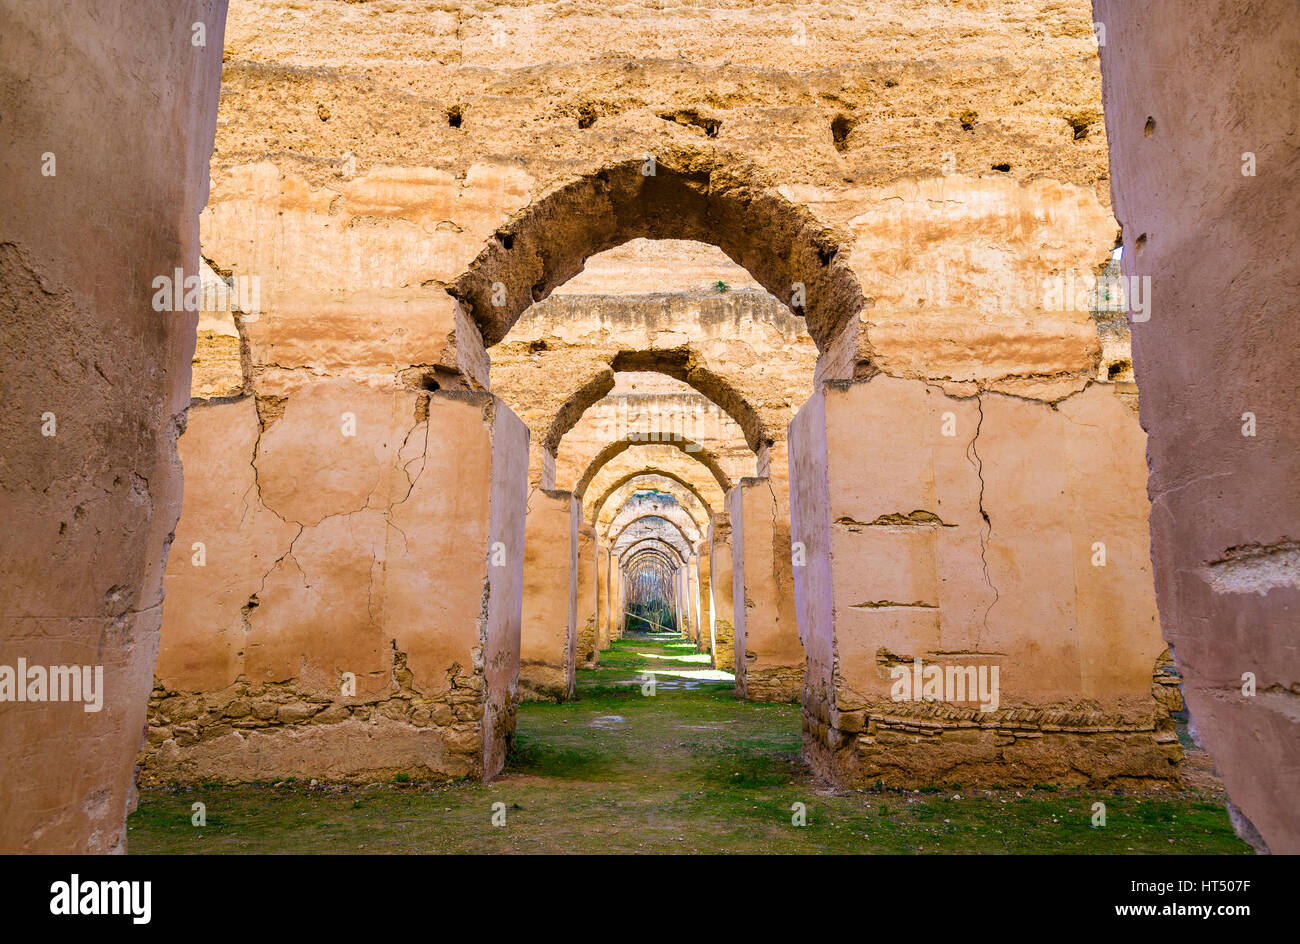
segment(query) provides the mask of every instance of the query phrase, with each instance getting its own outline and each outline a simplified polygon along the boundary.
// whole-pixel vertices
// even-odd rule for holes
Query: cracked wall
[[[511,700],[519,647],[518,573],[522,573],[523,463],[527,463],[527,430],[487,394],[378,389],[344,377],[304,386],[286,399],[282,415],[263,426],[254,397],[195,405],[179,451],[192,476],[166,577],[163,638],[157,665],[148,744],[139,761],[143,782],[319,777],[326,779],[386,779],[399,769],[448,776],[493,776],[504,756],[503,743],[513,729]]]
[[[828,384],[791,426],[793,537],[805,547],[806,562],[795,568],[796,593],[809,670],[803,698],[805,753],[818,770],[846,784],[1003,783],[1056,782],[1086,784],[1158,782],[1175,778],[1181,755],[1166,699],[1153,693],[1153,666],[1164,649],[1152,591],[1142,463],[1145,439],[1131,411],[1110,385],[1096,383],[1055,403],[992,392],[963,397],[922,381],[878,376],[867,382]],[[910,693],[894,687],[896,667],[908,668],[921,665],[1000,672],[997,702],[979,701],[967,690]]]

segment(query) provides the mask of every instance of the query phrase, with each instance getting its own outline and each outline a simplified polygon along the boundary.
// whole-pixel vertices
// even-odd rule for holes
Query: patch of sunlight
[[[699,670],[685,670],[643,669],[644,673],[659,676],[667,676],[702,681],[735,681],[734,674],[715,669]]]
[[[711,658],[708,653],[700,653],[689,655],[664,655],[652,653],[639,652],[635,654],[648,659],[668,660],[684,662],[694,662],[711,663]]]

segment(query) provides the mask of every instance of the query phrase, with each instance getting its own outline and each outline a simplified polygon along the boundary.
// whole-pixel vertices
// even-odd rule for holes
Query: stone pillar
[[[732,529],[733,612],[735,637],[734,652],[737,696],[752,701],[793,701],[798,698],[804,675],[804,657],[797,626],[791,558],[789,525],[767,478],[745,478],[727,493],[726,506]]]
[[[1095,384],[1054,404],[994,393],[958,399],[923,381],[878,376],[866,382],[827,382],[791,423],[791,486],[797,603],[808,668],[803,700],[805,753],[816,770],[843,785],[889,784],[913,787],[933,782],[1098,784],[1175,778],[1181,753],[1168,712],[1153,696],[1153,669],[1163,650],[1149,577],[1142,432],[1134,415],[1107,384]]]
[[[1275,0],[1248,5],[1220,0],[1183,4],[1168,0],[1139,4],[1095,0],[1095,19],[1105,25],[1107,41],[1100,50],[1114,210],[1124,229],[1123,269],[1128,278],[1146,280],[1147,319],[1132,323],[1132,353],[1148,447],[1156,592],[1166,639],[1173,648],[1195,730],[1223,778],[1238,833],[1254,845],[1280,853],[1300,853],[1300,822],[1294,798],[1300,791],[1300,649],[1295,642],[1300,593],[1300,430],[1295,381],[1300,347],[1296,263],[1300,250],[1295,195],[1300,189],[1300,156],[1296,142],[1300,22],[1294,2]],[[1243,674],[1253,674],[1252,694],[1244,692]]]
[[[125,851],[125,817],[134,801],[133,763],[140,747],[159,636],[164,567],[181,504],[181,471],[175,442],[186,421],[197,311],[153,309],[153,279],[199,273],[198,215],[206,202],[220,79],[225,7],[223,0],[179,0],[165,9],[123,0],[107,0],[96,7],[0,1],[0,207],[0,310],[6,339],[0,347],[0,518],[0,665],[83,666],[102,673],[99,711],[75,701],[0,701],[0,853],[100,853]],[[191,25],[206,25],[206,46],[193,47]],[[172,555],[190,559],[187,545]]]
[[[684,562],[677,570],[677,606],[681,615],[681,637],[689,641],[695,631],[695,619],[694,610],[690,602],[690,566],[689,562]]]
[[[597,544],[597,567],[596,571],[597,589],[597,611],[598,645],[602,651],[610,648],[611,633],[610,579],[611,555],[609,549]]]
[[[610,596],[611,608],[611,639],[617,639],[622,638],[626,622],[624,613],[625,605],[622,567],[617,559],[611,554],[611,592]]]
[[[712,647],[714,617],[712,605],[712,595],[709,548],[705,541],[701,541],[696,551],[697,568],[699,588],[699,606],[701,621],[697,641],[697,650],[701,652],[710,652]]]
[[[345,378],[304,385],[262,430],[253,397],[193,407],[180,447],[183,462],[206,473],[189,479],[175,541],[186,553],[171,556],[147,746],[139,759],[142,782],[281,779],[388,780],[398,771],[418,777],[492,776],[500,771],[514,726],[514,692],[518,670],[526,508],[528,430],[500,401],[486,393],[383,390]]]
[[[598,556],[595,531],[590,525],[580,524],[577,539],[577,583],[574,620],[577,638],[576,666],[582,668],[595,668],[600,648],[597,630],[597,562]]]
[[[710,555],[712,605],[714,616],[711,646],[714,668],[725,671],[733,671],[735,663],[734,638],[734,620],[732,599],[733,583],[730,522],[725,514],[715,514],[709,526],[708,535]]]
[[[681,581],[682,573],[681,566],[672,571],[672,605],[677,615],[677,633],[683,638],[688,637],[690,621],[686,616],[685,601],[685,594],[681,592]]]
[[[691,629],[687,640],[698,645],[703,621],[700,607],[701,599],[701,590],[698,557],[693,554],[688,557],[686,565],[686,600],[692,619]]]
[[[518,694],[521,700],[563,701],[572,696],[575,679],[578,526],[582,509],[571,492],[536,488],[529,496],[524,554],[522,622]]]

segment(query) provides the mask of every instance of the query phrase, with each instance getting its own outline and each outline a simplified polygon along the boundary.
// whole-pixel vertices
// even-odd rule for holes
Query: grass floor
[[[142,789],[138,809],[127,822],[131,853],[418,853],[721,852],[752,853],[1246,853],[1251,850],[1234,836],[1217,782],[1204,771],[1181,791],[1095,791],[1046,787],[1030,790],[835,791],[811,775],[799,759],[800,725],[798,706],[737,703],[731,687],[693,649],[671,636],[633,636],[617,641],[595,670],[579,671],[577,699],[565,705],[526,703],[519,710],[517,742],[503,775],[493,782],[395,783],[363,787],[296,783]],[[1107,826],[1091,827],[1091,807],[1098,799],[1106,803]],[[191,826],[191,803],[206,804],[206,827]],[[795,803],[804,805],[807,825],[794,826]],[[643,694],[644,680],[654,675],[654,697]]]

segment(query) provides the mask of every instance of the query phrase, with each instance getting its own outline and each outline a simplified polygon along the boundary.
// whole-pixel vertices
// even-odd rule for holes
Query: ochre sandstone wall
[[[503,742],[513,730],[511,690],[519,660],[519,601],[527,432],[500,402],[485,393],[390,391],[338,378],[305,386],[287,399],[282,416],[262,428],[253,397],[195,405],[180,450],[182,461],[204,472],[191,478],[166,579],[165,634],[155,673],[148,746],[140,758],[142,781],[253,780],[290,777],[389,779],[398,770],[455,776],[495,774],[504,758]]]
[[[737,696],[752,701],[797,701],[803,682],[805,661],[798,635],[791,559],[790,524],[768,478],[746,478],[734,487],[727,497],[727,514],[731,525],[732,553],[734,652]]]
[[[521,699],[562,701],[572,696],[574,687],[577,641],[575,620],[578,588],[578,530],[580,509],[571,492],[538,489],[530,493],[525,534],[520,662],[518,692]]]
[[[0,701],[0,852],[96,853],[125,851],[125,817],[134,804],[132,762],[140,742],[159,634],[164,564],[181,504],[182,475],[174,447],[185,425],[197,313],[194,305],[161,312],[152,308],[152,280],[180,269],[193,276],[199,265],[198,215],[205,201],[217,103],[225,3],[221,0],[179,0],[161,20],[154,5],[106,1],[92,18],[77,4],[37,4],[0,1],[0,208],[0,312],[6,335],[0,350],[0,512],[6,524],[0,542],[0,665],[103,667],[99,711],[77,701]],[[206,45],[194,45],[194,23],[202,23]]]
[[[598,603],[597,598],[597,564],[598,550],[596,534],[591,526],[580,522],[576,545],[577,567],[577,580],[574,615],[576,634],[576,665],[580,668],[595,668],[599,661],[600,643],[597,626]],[[575,517],[580,517],[580,507],[575,513]]]
[[[1300,176],[1296,105],[1300,98],[1300,21],[1294,4],[1280,0],[1244,5],[1214,0],[1189,6],[1165,0],[1141,5],[1097,0],[1094,17],[1107,28],[1101,55],[1116,212],[1124,227],[1124,273],[1150,279],[1151,318],[1133,326],[1133,364],[1141,390],[1141,418],[1149,439],[1151,532],[1156,594],[1166,638],[1174,652],[1195,730],[1221,773],[1242,838],[1275,852],[1300,852],[1300,821],[1293,801],[1300,789],[1300,655],[1294,642],[1300,594],[1300,438],[1297,425],[1300,329],[1296,315],[1300,237],[1294,211]]]
[[[1164,647],[1152,595],[1141,460],[1145,439],[1131,411],[1106,385],[1094,384],[1054,405],[997,392],[963,398],[921,381],[878,376],[866,382],[828,384],[791,425],[793,539],[806,549],[806,564],[794,566],[800,625],[809,666],[804,695],[804,744],[813,766],[843,783],[917,785],[947,780],[969,783],[1121,783],[1173,779],[1181,753],[1168,709],[1153,696],[1153,672]],[[925,666],[999,670],[993,699],[976,698],[970,690],[924,699],[893,688],[895,667],[910,671],[918,660]]]
[[[713,627],[715,616],[712,605],[712,596],[710,562],[707,545],[700,541],[694,548],[698,579],[700,630],[696,641],[698,652],[711,652],[713,636]]]
[[[714,517],[710,524],[708,537],[710,558],[712,603],[714,614],[713,634],[711,645],[714,667],[723,671],[733,671],[735,664],[735,617],[733,607],[733,578],[730,520],[724,513]]]
[[[492,349],[493,387],[530,426],[536,440],[568,453],[583,433],[573,427],[602,397],[695,390],[710,400],[702,416],[690,415],[685,429],[708,443],[715,454],[735,452],[750,467],[743,474],[753,474],[753,454],[767,440],[784,437],[786,424],[810,392],[817,351],[801,320],[716,247],[698,242],[636,239],[588,259],[584,271],[525,312],[503,341]],[[614,411],[590,434],[614,432],[595,440],[592,455],[614,438],[661,429],[654,421],[674,418],[670,411],[632,410],[613,400]],[[712,445],[724,437],[717,423],[726,428],[726,448]],[[569,461],[581,471],[587,463],[577,457]],[[659,383],[642,371],[661,371]]]

